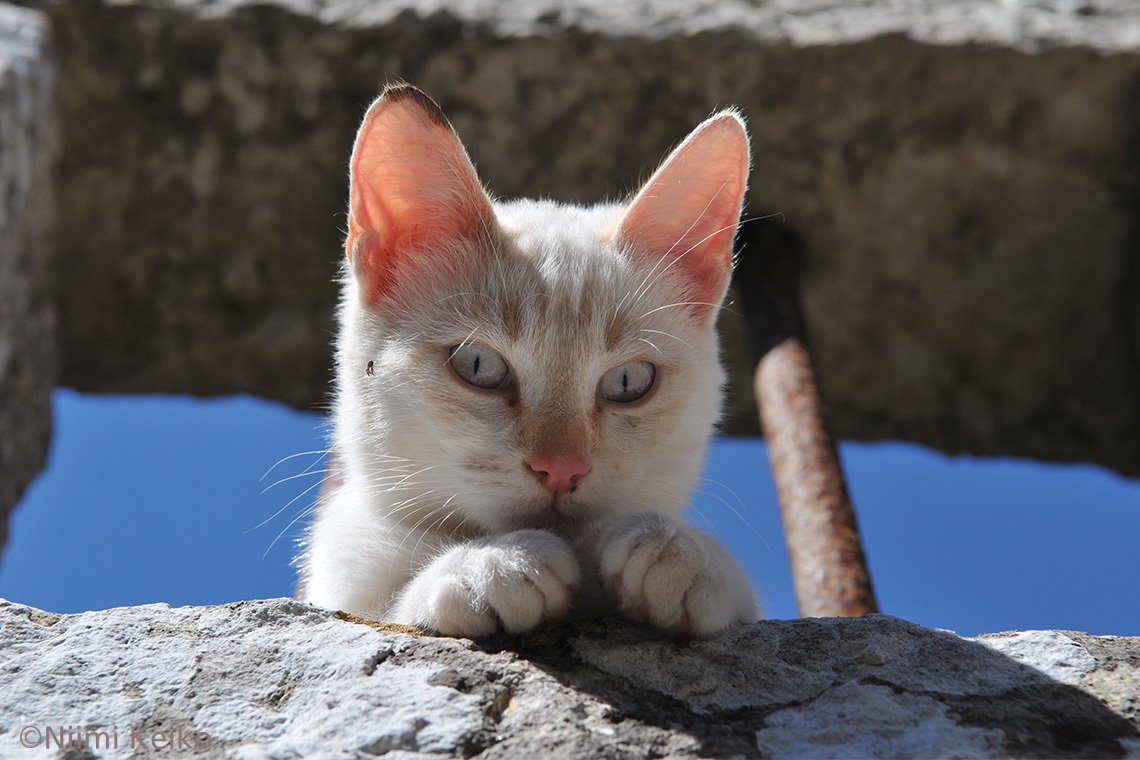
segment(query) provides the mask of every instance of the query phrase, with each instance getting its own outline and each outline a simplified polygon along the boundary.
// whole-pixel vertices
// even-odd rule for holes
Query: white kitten
[[[706,120],[677,148],[628,206],[575,207],[540,201],[491,202],[452,127],[434,103],[413,86],[390,88],[368,109],[352,155],[347,270],[340,313],[334,446],[338,474],[312,525],[303,562],[302,598],[318,605],[461,636],[523,631],[568,614],[594,615],[617,610],[664,628],[704,635],[759,617],[759,607],[741,568],[716,541],[679,520],[697,480],[719,407],[722,378],[713,323],[731,275],[731,250],[749,170],[748,140],[741,119],[729,110]]]

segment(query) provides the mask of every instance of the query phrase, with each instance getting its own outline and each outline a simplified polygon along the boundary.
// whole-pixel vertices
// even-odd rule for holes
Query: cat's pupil
[[[479,372],[480,360],[481,358],[479,354],[476,354],[473,364],[473,375],[477,376]]]

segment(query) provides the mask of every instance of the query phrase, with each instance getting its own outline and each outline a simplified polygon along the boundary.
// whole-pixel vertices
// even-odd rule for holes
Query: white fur
[[[729,556],[723,546],[707,535],[669,516],[649,512],[628,515],[617,521],[604,535],[599,548],[601,578],[620,600],[623,611],[661,627],[702,636],[714,633],[732,624],[755,621],[761,612],[741,567]]]
[[[396,602],[391,616],[399,621],[453,635],[482,635],[494,633],[501,624],[505,632],[518,633],[533,629],[545,619],[560,617],[568,611],[580,577],[579,563],[567,543],[550,532],[537,530],[521,530],[460,544],[440,555],[405,587]]]
[[[576,207],[536,201],[494,204],[497,253],[480,267],[457,267],[451,262],[474,256],[461,241],[436,263],[425,258],[423,282],[436,283],[396,294],[384,310],[373,307],[355,269],[345,275],[337,350],[333,449],[341,483],[324,497],[305,544],[303,598],[315,604],[455,635],[480,636],[499,630],[521,632],[574,611],[624,610],[658,625],[708,634],[760,614],[744,574],[719,543],[678,521],[699,477],[708,440],[718,415],[723,377],[712,320],[696,318],[688,306],[692,287],[671,267],[648,264],[611,239],[625,209],[619,206]],[[492,347],[506,359],[517,379],[517,405],[509,407],[502,396],[465,387],[447,365],[446,347],[474,340]],[[579,440],[592,469],[573,492],[553,499],[525,464],[535,441]],[[598,403],[596,385],[606,371],[634,359],[654,362],[659,374],[653,397],[630,407]],[[613,321],[631,326],[607,349]],[[505,314],[513,310],[522,325],[514,336]],[[608,593],[620,577],[621,596]]]

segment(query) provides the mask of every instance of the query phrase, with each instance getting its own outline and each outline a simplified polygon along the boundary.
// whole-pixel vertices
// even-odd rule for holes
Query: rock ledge
[[[764,621],[710,641],[676,641],[616,619],[562,626],[530,636],[478,642],[425,636],[381,625],[369,625],[291,600],[281,599],[174,609],[153,605],[62,616],[0,601],[0,756],[43,758],[50,737],[70,737],[95,757],[118,758],[161,748],[171,756],[282,757],[452,756],[581,757],[813,756],[1140,756],[1137,707],[1140,693],[1140,639],[1048,631],[993,634],[970,640],[889,617]]]

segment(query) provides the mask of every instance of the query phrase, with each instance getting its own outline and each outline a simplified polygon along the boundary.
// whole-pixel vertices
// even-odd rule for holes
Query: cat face
[[[370,110],[354,149],[346,283],[338,357],[337,445],[349,478],[371,495],[384,516],[418,527],[484,533],[531,527],[569,528],[598,523],[630,511],[680,512],[688,502],[718,410],[722,379],[713,325],[731,270],[731,246],[748,167],[747,141],[738,118],[728,113],[708,120],[679,147],[628,206],[569,207],[547,202],[492,203],[483,191],[456,135],[432,103],[415,89],[389,90]]]

